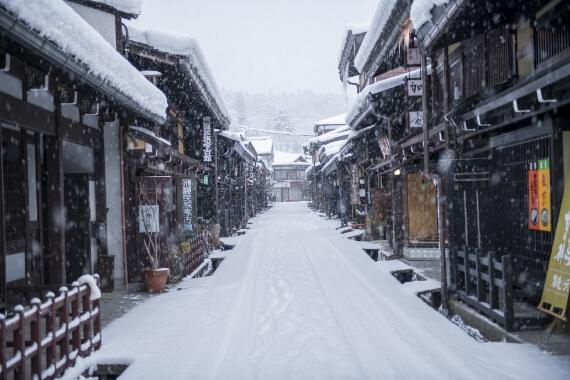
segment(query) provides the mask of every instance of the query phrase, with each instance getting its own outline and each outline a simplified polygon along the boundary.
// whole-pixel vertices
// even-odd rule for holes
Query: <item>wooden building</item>
[[[434,154],[434,141],[439,134],[444,137],[441,175],[447,186],[451,290],[461,299],[509,329],[516,330],[524,326],[545,323],[545,314],[536,311],[545,283],[556,227],[562,221],[558,218],[568,166],[569,143],[566,113],[570,110],[567,89],[570,84],[569,35],[570,1],[513,1],[507,2],[453,1],[449,4],[431,9],[431,16],[416,22],[418,40],[423,52],[424,65],[432,65],[435,74],[426,83],[424,94],[431,101],[423,103],[431,121],[424,132],[424,140],[430,147],[430,157]],[[540,176],[540,183],[533,179]]]
[[[131,26],[125,29],[125,56],[151,82],[167,95],[168,103],[167,123],[159,125],[130,126],[125,132],[126,144],[124,174],[126,179],[125,194],[127,201],[125,207],[126,218],[128,270],[130,282],[139,282],[140,271],[148,265],[143,243],[144,232],[140,229],[141,197],[145,193],[153,198],[151,203],[159,205],[160,244],[163,255],[163,265],[168,267],[168,250],[170,246],[192,237],[201,232],[197,219],[215,221],[217,216],[216,158],[216,131],[226,130],[229,125],[229,117],[197,42],[191,37],[172,32],[159,30],[141,30]]]
[[[0,3],[0,109],[2,148],[0,171],[2,219],[0,223],[0,308],[6,308],[47,288],[58,288],[63,284],[69,284],[83,274],[95,272],[98,257],[113,253],[109,246],[115,247],[111,237],[114,227],[121,231],[120,211],[118,221],[109,208],[121,205],[121,192],[108,192],[110,187],[120,187],[119,131],[130,125],[165,123],[167,102],[163,94],[153,86],[116,51],[117,44],[104,38],[63,2],[50,3],[46,8],[30,7],[23,3]],[[115,15],[125,15],[121,11],[107,6],[100,8],[93,2],[86,2],[95,7],[83,9],[109,21],[113,36],[117,26]]]

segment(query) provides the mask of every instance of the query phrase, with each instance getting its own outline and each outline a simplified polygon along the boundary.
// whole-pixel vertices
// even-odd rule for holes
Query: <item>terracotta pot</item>
[[[155,270],[147,269],[143,270],[143,279],[146,291],[151,293],[164,291],[169,274],[169,268],[159,268]]]

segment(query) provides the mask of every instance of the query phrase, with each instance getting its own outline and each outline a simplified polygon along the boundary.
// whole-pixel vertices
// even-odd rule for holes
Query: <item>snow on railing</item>
[[[0,378],[26,379],[30,378],[51,379],[58,377],[68,368],[73,366],[78,356],[85,357],[101,346],[100,293],[92,285],[97,283],[94,281],[74,282],[70,291],[65,287],[60,288],[60,294],[56,297],[54,293],[48,291],[44,304],[37,297],[31,300],[29,309],[25,310],[23,306],[15,306],[13,315],[8,318],[0,314]]]

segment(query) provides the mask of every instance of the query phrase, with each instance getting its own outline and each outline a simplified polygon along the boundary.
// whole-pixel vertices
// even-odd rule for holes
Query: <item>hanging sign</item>
[[[421,63],[421,56],[418,48],[408,48],[407,53],[406,62],[408,66],[413,66],[420,65]]]
[[[390,155],[390,145],[388,136],[387,135],[378,140],[379,146],[381,150],[382,154],[384,158],[388,158]]]
[[[421,111],[409,111],[409,124],[410,128],[422,128],[423,126],[423,112]]]
[[[566,313],[567,309],[570,290],[570,174],[567,178],[554,239],[545,283],[541,301],[538,308],[543,311],[563,320],[567,321]]]
[[[212,162],[212,139],[211,118],[209,117],[204,117],[203,120],[203,162]]]
[[[160,231],[159,214],[159,205],[139,205],[139,233],[155,233]]]
[[[417,97],[422,96],[423,91],[422,80],[420,79],[408,79],[407,82],[407,93],[409,97]]]

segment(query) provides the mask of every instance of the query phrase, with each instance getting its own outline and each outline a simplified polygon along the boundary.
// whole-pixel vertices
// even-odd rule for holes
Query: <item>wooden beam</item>
[[[0,92],[0,104],[2,104],[0,112],[0,120],[12,124],[17,124],[23,128],[28,129],[48,135],[55,135],[56,131],[56,118],[55,113],[11,96],[7,94]]]

